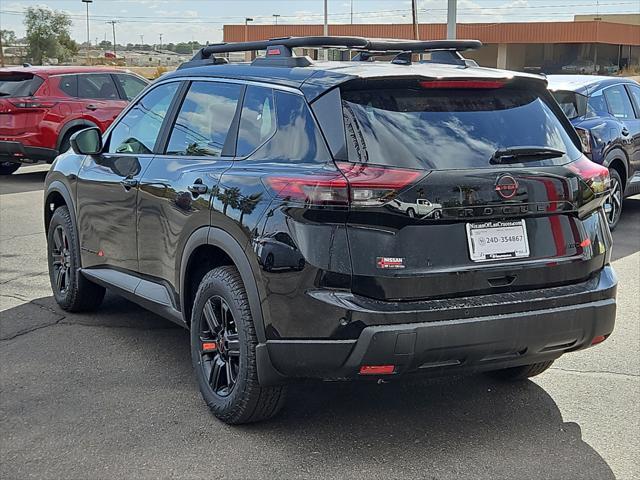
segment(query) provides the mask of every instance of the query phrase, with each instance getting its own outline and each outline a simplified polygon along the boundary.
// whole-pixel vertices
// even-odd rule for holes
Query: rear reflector
[[[334,205],[345,206],[349,205],[362,207],[383,205],[389,202],[402,190],[428,173],[424,171],[395,168],[391,168],[344,162],[337,162],[338,172],[327,172],[296,176],[270,176],[265,178],[266,182],[276,194],[280,198],[312,205]]]
[[[215,342],[203,342],[202,345],[202,351],[206,353],[207,352],[212,352],[217,350],[217,343]]]
[[[610,188],[610,183],[609,172],[607,168],[590,160],[583,156],[581,158],[569,164],[568,168],[580,175],[580,176],[595,194],[604,192]]]
[[[360,375],[386,375],[393,374],[395,369],[395,365],[365,365],[360,367]]]
[[[601,335],[594,337],[594,338],[591,343],[592,346],[601,343],[606,340],[607,337],[602,335]]]
[[[422,81],[418,83],[422,88],[435,89],[496,89],[504,86],[505,82],[501,80],[448,80],[444,81],[440,80],[435,80],[431,81]]]

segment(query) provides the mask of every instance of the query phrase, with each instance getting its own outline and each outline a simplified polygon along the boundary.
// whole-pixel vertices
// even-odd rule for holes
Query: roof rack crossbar
[[[204,47],[194,56],[193,60],[201,60],[209,58],[215,54],[224,53],[269,50],[269,47],[278,47],[284,50],[275,53],[279,56],[292,56],[291,49],[296,48],[342,48],[367,52],[390,53],[399,53],[404,52],[421,53],[435,51],[451,51],[458,52],[482,47],[482,43],[477,40],[438,40],[424,41],[389,39],[369,39],[358,37],[321,36],[311,36],[309,37],[292,37],[276,38],[260,41],[212,44]]]

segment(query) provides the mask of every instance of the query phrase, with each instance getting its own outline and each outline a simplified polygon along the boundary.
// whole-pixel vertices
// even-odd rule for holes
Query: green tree
[[[16,36],[14,31],[10,30],[3,29],[1,30],[0,31],[0,43],[4,46],[10,46],[16,43]]]
[[[78,52],[78,47],[75,41],[71,39],[70,33],[70,29],[72,22],[68,15],[62,12],[54,11],[41,7],[29,7],[26,12],[24,22],[26,29],[26,38],[28,46],[28,54],[32,61],[37,64],[41,64],[44,58],[56,58],[60,61],[64,61]]]

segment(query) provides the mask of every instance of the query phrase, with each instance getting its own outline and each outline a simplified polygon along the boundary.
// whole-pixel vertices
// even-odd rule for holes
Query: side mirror
[[[70,139],[70,143],[72,148],[75,153],[85,155],[95,155],[101,153],[103,145],[102,142],[102,135],[100,130],[96,127],[90,127],[77,132],[72,135]]]

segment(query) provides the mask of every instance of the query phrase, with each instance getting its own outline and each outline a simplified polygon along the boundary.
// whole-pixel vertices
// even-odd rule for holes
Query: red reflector
[[[393,374],[395,369],[395,365],[365,365],[360,367],[360,375],[384,375]]]
[[[211,352],[216,350],[217,348],[217,343],[215,342],[203,342],[202,344],[202,348],[203,352]]]
[[[591,245],[591,240],[588,238],[587,238],[580,243],[580,247],[587,247]]]
[[[438,80],[432,81],[421,81],[419,83],[422,88],[437,89],[496,89],[504,86],[505,82],[501,80],[448,80],[444,81]]]
[[[607,337],[602,335],[601,335],[594,337],[594,338],[591,343],[592,346],[601,343],[606,340]]]

